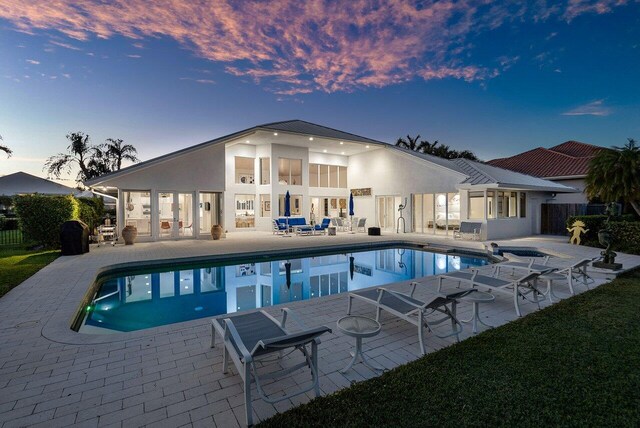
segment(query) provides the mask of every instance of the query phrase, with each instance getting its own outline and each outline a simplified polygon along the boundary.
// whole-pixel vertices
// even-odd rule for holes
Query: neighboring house
[[[402,149],[390,144],[300,120],[293,120],[260,125],[190,147],[87,181],[86,185],[103,192],[118,194],[118,226],[135,225],[140,240],[210,237],[211,225],[220,224],[228,231],[256,230],[271,231],[274,219],[284,215],[284,196],[288,190],[291,196],[291,214],[319,222],[324,217],[347,217],[349,193],[354,193],[356,217],[367,217],[367,226],[378,226],[389,232],[396,230],[400,205],[406,203],[404,214],[407,231],[451,236],[461,221],[471,220],[483,222],[483,237],[493,239],[539,233],[540,205],[554,194],[576,192],[572,188],[550,181],[463,159],[447,160]]]
[[[558,194],[552,199],[547,203],[570,203],[587,204],[589,200],[584,192],[585,180],[588,170],[589,163],[602,147],[596,146],[575,141],[568,141],[548,149],[539,147],[511,157],[496,159],[486,162],[491,165],[521,173],[550,180],[577,189],[579,193],[570,193]]]
[[[31,194],[35,193],[49,195],[73,195],[77,197],[83,197],[102,196],[105,201],[105,205],[112,204],[115,198],[101,195],[97,195],[90,191],[73,188],[39,177],[21,171],[0,177],[0,195],[11,196],[26,194]]]

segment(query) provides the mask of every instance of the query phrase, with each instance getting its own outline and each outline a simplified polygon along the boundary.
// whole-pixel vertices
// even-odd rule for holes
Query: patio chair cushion
[[[380,304],[405,315],[417,309],[417,308],[407,303],[390,293],[384,292]],[[356,294],[366,299],[376,302],[378,301],[379,292],[377,288],[370,289],[354,292],[351,294]],[[423,306],[425,303],[421,301],[405,295],[403,293],[402,298],[418,306]]]

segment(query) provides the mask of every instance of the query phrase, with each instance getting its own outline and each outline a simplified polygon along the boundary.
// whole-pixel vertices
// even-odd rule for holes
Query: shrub
[[[50,248],[60,248],[60,230],[61,226],[65,221],[78,219],[79,213],[79,205],[76,199],[72,196],[48,196],[35,194],[29,195],[19,196],[15,198],[15,204],[21,227],[25,235],[26,239]]]
[[[583,245],[599,247],[599,244],[597,235],[598,231],[604,228],[604,223],[607,219],[607,215],[581,215],[577,216],[571,216],[566,219],[566,227],[570,228],[575,221],[579,220],[585,223],[585,228],[589,231],[583,235],[581,240]],[[633,221],[633,215],[623,215],[621,216],[612,216],[612,222],[617,221]],[[570,236],[571,235],[568,231],[566,235]]]
[[[94,197],[90,198],[77,198],[79,205],[79,216],[80,220],[87,224],[92,234],[95,228],[101,224],[104,214],[104,203],[102,199],[103,198]]]

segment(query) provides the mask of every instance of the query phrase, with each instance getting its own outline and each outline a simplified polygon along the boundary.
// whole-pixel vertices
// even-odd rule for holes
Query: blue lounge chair
[[[279,221],[275,219],[273,219],[273,234],[283,234],[287,232],[287,228],[286,224],[282,223]]]
[[[321,224],[319,224],[315,225],[314,230],[317,232],[325,232],[330,225],[331,223],[331,219],[329,218],[324,218]]]

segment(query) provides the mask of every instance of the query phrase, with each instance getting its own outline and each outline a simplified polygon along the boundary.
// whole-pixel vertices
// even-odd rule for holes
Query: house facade
[[[589,201],[584,191],[585,187],[585,179],[588,172],[589,163],[602,147],[591,145],[576,141],[568,141],[550,148],[539,147],[510,157],[495,159],[487,162],[488,164],[502,168],[552,181],[574,188],[579,192],[569,193],[558,193],[546,203],[559,204],[587,204]]]
[[[540,204],[555,194],[576,192],[573,188],[546,180],[463,159],[447,160],[402,149],[386,143],[300,120],[293,120],[257,126],[150,160],[86,182],[93,189],[118,195],[118,228],[133,224],[138,228],[138,240],[209,238],[212,224],[220,224],[229,232],[272,231],[273,219],[284,216],[284,196],[288,190],[291,197],[291,216],[305,218],[308,222],[319,222],[326,217],[347,217],[349,194],[354,193],[355,216],[367,218],[367,226],[377,226],[388,232],[402,231],[451,236],[463,220],[483,222],[483,239],[494,239],[539,233]]]

